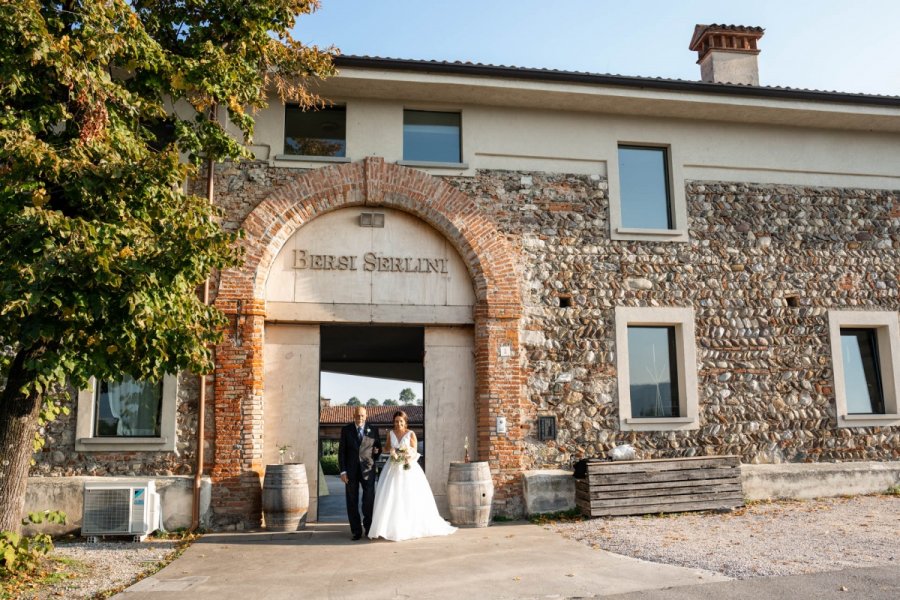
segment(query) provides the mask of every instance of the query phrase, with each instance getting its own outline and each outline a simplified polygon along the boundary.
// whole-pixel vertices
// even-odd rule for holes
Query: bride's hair
[[[398,417],[403,417],[408,426],[409,422],[409,418],[407,414],[402,410],[397,410],[393,415],[392,419],[392,423]]]

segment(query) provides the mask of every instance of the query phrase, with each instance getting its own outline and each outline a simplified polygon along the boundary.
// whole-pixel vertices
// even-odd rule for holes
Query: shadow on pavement
[[[303,529],[293,532],[271,532],[263,530],[238,533],[212,533],[203,535],[196,543],[205,544],[251,545],[256,544],[276,544],[287,545],[296,544],[319,545],[348,545],[361,543],[351,541],[349,525],[345,523],[312,523],[306,525]]]

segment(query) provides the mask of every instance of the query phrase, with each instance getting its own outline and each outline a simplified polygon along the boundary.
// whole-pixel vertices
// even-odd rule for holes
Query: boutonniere
[[[365,435],[369,435],[370,431],[370,430],[367,426],[364,431]]]

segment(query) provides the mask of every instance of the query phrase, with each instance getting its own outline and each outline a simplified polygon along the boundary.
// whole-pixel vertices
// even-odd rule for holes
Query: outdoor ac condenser
[[[160,498],[155,489],[155,482],[151,480],[132,482],[113,481],[105,482],[85,482],[84,487],[84,495],[82,525],[82,535],[88,538],[88,542],[96,542],[99,536],[133,536],[135,541],[143,541],[149,534],[158,529],[160,520]]]

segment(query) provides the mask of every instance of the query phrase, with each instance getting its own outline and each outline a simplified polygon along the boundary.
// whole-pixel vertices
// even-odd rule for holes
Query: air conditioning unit
[[[142,480],[131,482],[119,480],[105,482],[85,482],[84,487],[84,496],[82,522],[82,535],[88,538],[88,542],[96,542],[99,536],[132,536],[135,541],[142,541],[151,533],[159,528],[160,518],[160,499],[153,480]]]

